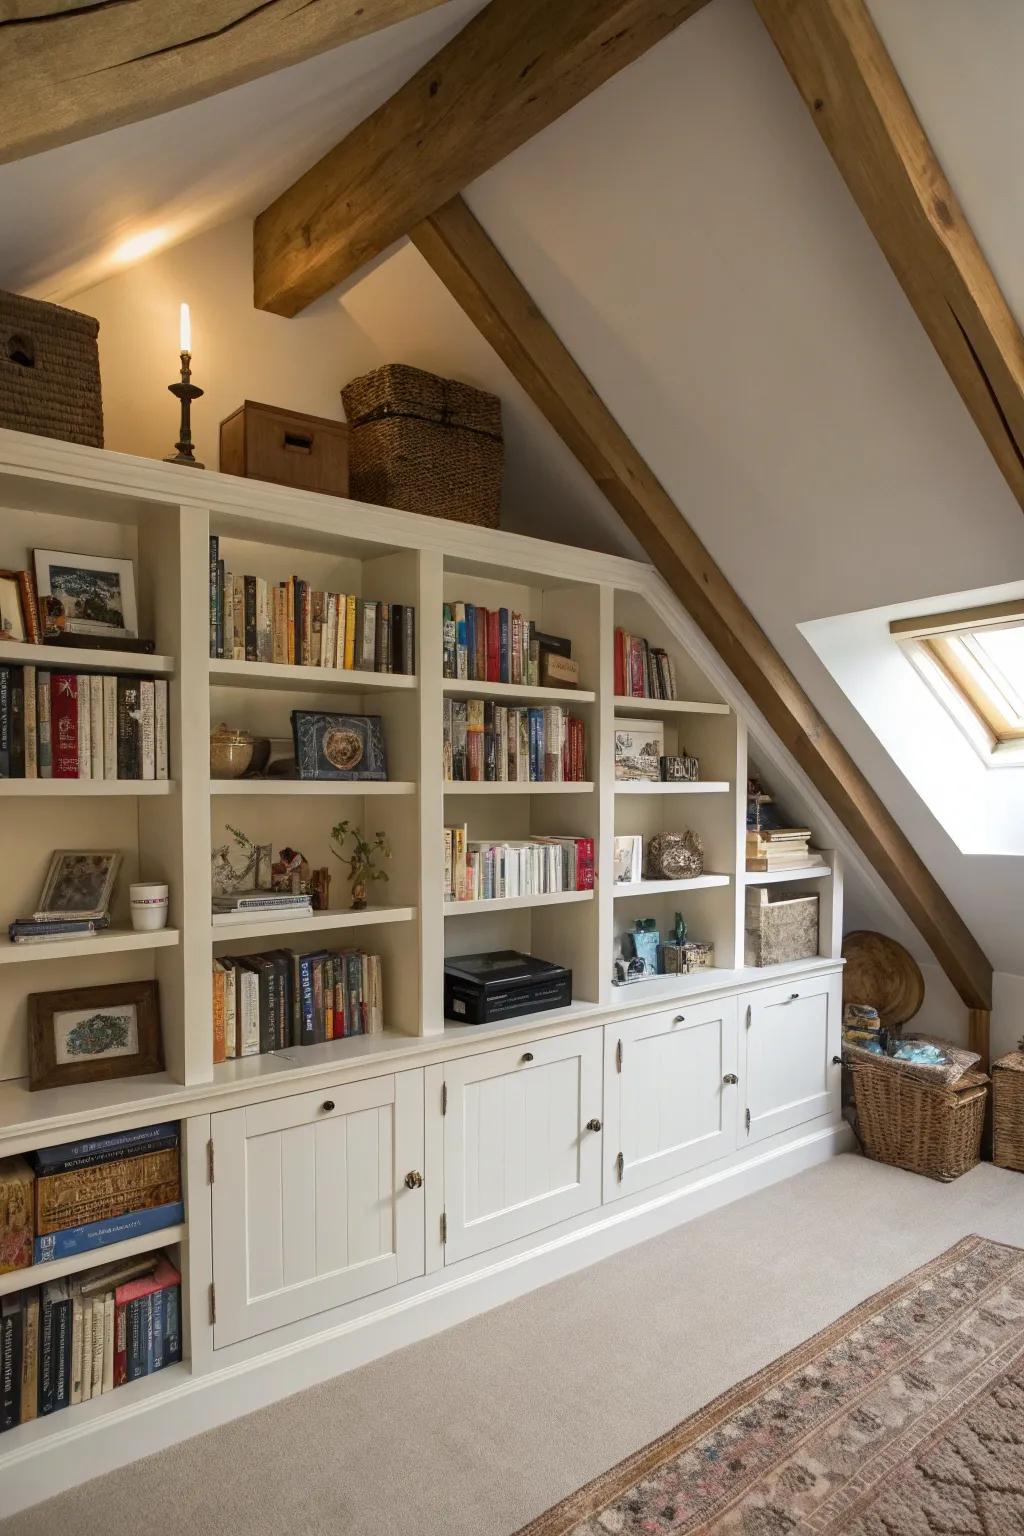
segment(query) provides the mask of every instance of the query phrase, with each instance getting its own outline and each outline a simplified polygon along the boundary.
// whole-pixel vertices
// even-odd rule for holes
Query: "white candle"
[[[191,326],[189,304],[182,302],[180,308],[180,352],[191,353]]]

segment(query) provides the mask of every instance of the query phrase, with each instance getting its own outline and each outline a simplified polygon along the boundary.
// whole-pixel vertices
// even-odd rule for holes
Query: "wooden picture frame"
[[[28,998],[29,1091],[146,1074],[163,1070],[164,1064],[157,981],[151,979],[32,994]],[[112,1038],[104,1045],[104,1034]]]
[[[107,915],[121,861],[121,853],[116,850],[75,850],[61,849],[53,851],[34,916],[37,921],[56,920],[97,920]]]
[[[40,644],[41,634],[34,580],[31,571],[0,569],[0,638],[28,644]]]
[[[132,559],[36,549],[34,555],[38,611],[43,637],[66,634],[122,639],[138,637],[134,566]]]

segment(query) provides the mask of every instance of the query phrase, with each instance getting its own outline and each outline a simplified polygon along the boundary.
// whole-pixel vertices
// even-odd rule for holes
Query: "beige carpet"
[[[112,1536],[138,1530],[197,1536],[506,1536],[870,1295],[973,1231],[1009,1243],[1024,1244],[1024,1177],[985,1165],[947,1187],[847,1155],[412,1347],[0,1522],[0,1536]]]

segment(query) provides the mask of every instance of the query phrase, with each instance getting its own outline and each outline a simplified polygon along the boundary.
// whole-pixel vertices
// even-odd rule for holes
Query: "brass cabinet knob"
[[[404,1183],[408,1189],[416,1189],[423,1187],[423,1175],[418,1171],[410,1171],[405,1177]]]
[[[323,1100],[322,1108],[323,1112],[332,1112],[335,1108],[335,1101],[329,1099],[324,1101]]]
[[[723,1080],[724,1084],[734,1085],[739,1082],[738,1075],[730,1072],[724,1075]]]
[[[600,1119],[595,1117],[588,1121],[586,1127],[589,1131],[598,1132],[602,1130],[602,1123]]]
[[[526,1051],[521,1057],[521,1063],[528,1063],[534,1061],[534,1056],[532,1052]]]

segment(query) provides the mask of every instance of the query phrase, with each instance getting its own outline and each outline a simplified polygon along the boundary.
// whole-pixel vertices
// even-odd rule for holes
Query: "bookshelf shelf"
[[[615,782],[614,789],[616,795],[687,795],[726,794],[732,787],[728,781],[703,781],[683,783],[642,781]]]
[[[642,716],[681,715],[685,714],[727,716],[731,711],[729,705],[709,702],[694,702],[682,700],[667,700],[615,695],[612,701],[616,713]]]
[[[826,865],[761,872],[744,871],[744,883],[748,885],[761,885],[820,879],[830,876],[833,871]]]
[[[597,698],[595,692],[579,689],[567,689],[517,684],[446,678],[442,684],[444,694],[457,698],[491,698],[499,702],[503,701],[542,704],[593,704]]]
[[[689,879],[667,880],[646,879],[634,882],[620,882],[613,886],[613,899],[648,896],[670,893],[681,893],[698,890],[725,887],[731,883],[731,875],[710,873]]]
[[[415,782],[394,780],[384,781],[306,780],[288,779],[237,779],[211,781],[210,792],[212,796],[236,796],[325,795],[341,798],[372,796],[410,796],[417,794],[417,786]]]
[[[34,1419],[5,1433],[0,1450],[0,1467],[9,1457],[13,1462],[24,1452],[44,1441],[54,1440],[57,1454],[67,1450],[69,1442],[93,1426],[109,1419],[115,1432],[121,1429],[135,1407],[159,1397],[176,1395],[191,1379],[191,1369],[187,1363],[179,1362],[82,1403],[70,1406],[57,1413]]]
[[[73,779],[5,779],[0,782],[0,799],[8,796],[20,798],[43,797],[74,797],[78,798],[113,797],[149,797],[170,795],[176,792],[178,786],[175,780],[95,780]]]
[[[357,911],[340,909],[315,913],[311,916],[290,919],[285,916],[269,914],[260,918],[236,920],[229,914],[214,914],[212,918],[212,936],[214,942],[272,936],[335,931],[372,925],[408,922],[417,918],[417,908],[413,906],[376,906]]]
[[[327,668],[221,659],[209,661],[209,677],[212,685],[300,691],[324,688],[353,691],[358,693],[381,692],[415,692],[418,683],[415,675],[380,673],[364,670]]]
[[[13,943],[6,935],[0,937],[0,964],[31,963],[48,962],[52,960],[166,948],[178,945],[180,938],[179,931],[173,927],[151,932],[137,932],[129,928],[112,928],[90,936],[65,938],[42,942]]]
[[[0,1275],[0,1296],[81,1272],[180,1242],[187,1236],[187,1224],[181,1223],[154,1232],[137,1236],[118,1243],[91,1249],[86,1252]]]
[[[444,908],[444,917],[451,918],[472,914],[569,904],[592,900],[595,892],[591,890],[534,894],[518,897],[446,902]]]
[[[594,784],[590,781],[536,782],[502,782],[456,781],[444,781],[444,794],[449,795],[491,795],[498,796],[521,795],[543,795],[573,793],[588,794],[593,792]]]
[[[175,658],[168,655],[148,654],[100,648],[26,644],[15,641],[0,641],[0,663],[34,666],[54,671],[97,672],[171,677],[175,672]]]

